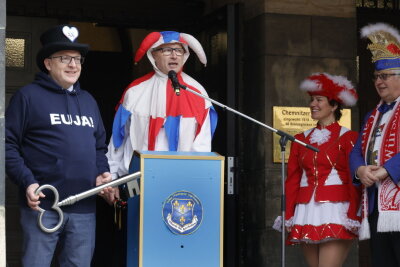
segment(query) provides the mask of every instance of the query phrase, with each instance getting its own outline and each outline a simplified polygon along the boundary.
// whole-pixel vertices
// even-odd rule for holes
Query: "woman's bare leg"
[[[319,244],[310,244],[302,243],[301,245],[303,253],[305,257],[306,261],[309,266],[310,267],[318,267],[319,261]]]
[[[341,267],[346,259],[351,247],[352,240],[335,240],[324,243],[319,244],[319,267]]]

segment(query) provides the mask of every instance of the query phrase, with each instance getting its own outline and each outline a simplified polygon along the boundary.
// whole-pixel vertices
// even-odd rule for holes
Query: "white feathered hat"
[[[315,73],[305,79],[300,85],[300,89],[307,92],[310,95],[318,95],[325,96],[331,100],[335,100],[338,102],[347,106],[352,106],[356,104],[358,97],[357,93],[352,84],[346,77],[333,75],[326,73]]]

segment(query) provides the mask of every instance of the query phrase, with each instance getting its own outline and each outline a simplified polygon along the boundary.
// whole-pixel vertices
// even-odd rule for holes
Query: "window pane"
[[[24,68],[25,66],[25,39],[7,38],[6,39],[6,67],[19,68]]]

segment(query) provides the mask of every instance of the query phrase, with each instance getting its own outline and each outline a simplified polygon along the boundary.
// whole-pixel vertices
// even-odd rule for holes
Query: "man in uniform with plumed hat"
[[[107,148],[105,143],[106,135],[96,100],[86,91],[81,89],[78,81],[84,60],[90,46],[78,42],[79,33],[77,28],[71,25],[59,25],[44,32],[41,37],[42,48],[37,55],[37,64],[40,70],[32,83],[23,87],[14,94],[6,111],[6,171],[9,178],[20,187],[21,223],[23,234],[23,253],[22,262],[23,266],[36,267],[50,266],[57,245],[59,249],[58,259],[60,266],[75,266],[86,267],[90,266],[95,244],[96,212],[96,201],[94,197],[84,199],[73,205],[63,207],[63,220],[61,226],[57,231],[50,233],[42,232],[37,223],[40,208],[46,210],[42,221],[45,227],[53,227],[58,223],[59,215],[51,208],[56,199],[52,192],[44,191],[36,194],[35,190],[41,185],[49,184],[55,187],[59,193],[59,201],[97,186],[112,180],[106,156]]]
[[[134,150],[165,151],[192,151],[207,152],[211,151],[211,140],[217,124],[217,114],[210,102],[188,91],[181,90],[179,95],[175,93],[171,81],[168,76],[169,71],[174,71],[180,84],[184,85],[193,90],[207,96],[206,90],[197,82],[181,70],[189,56],[189,47],[195,52],[201,62],[206,65],[207,60],[201,44],[191,35],[172,31],[154,32],[147,35],[141,44],[135,56],[136,63],[146,54],[153,67],[153,71],[144,76],[133,81],[126,89],[120,101],[114,121],[112,135],[107,156],[109,161],[111,172],[114,178],[127,174],[129,166]]]
[[[350,156],[350,167],[356,184],[361,184],[363,189],[362,206],[362,222],[359,234],[361,240],[370,238],[373,266],[398,267],[400,264],[400,152],[400,35],[396,29],[389,25],[382,23],[378,23],[362,27],[361,34],[363,38],[368,38],[371,42],[368,47],[372,54],[372,60],[375,64],[374,81],[375,88],[381,99],[376,108],[367,114],[360,134],[356,144]]]

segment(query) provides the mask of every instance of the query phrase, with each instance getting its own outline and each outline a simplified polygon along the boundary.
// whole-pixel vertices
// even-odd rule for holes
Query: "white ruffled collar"
[[[310,142],[311,144],[316,143],[319,145],[326,143],[330,138],[331,134],[331,131],[330,131],[326,128],[321,129],[315,128],[310,137]]]

